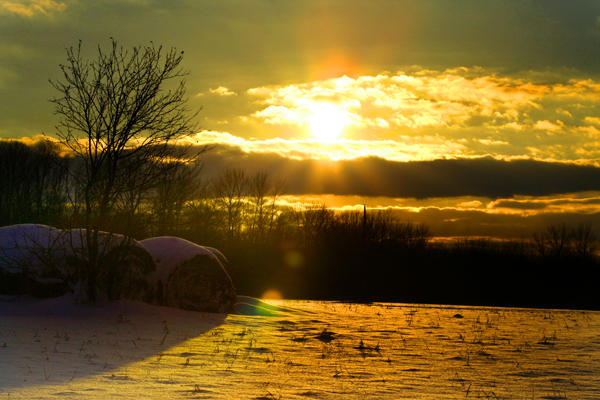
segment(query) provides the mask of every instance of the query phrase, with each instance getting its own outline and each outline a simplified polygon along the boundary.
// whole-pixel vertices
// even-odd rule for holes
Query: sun
[[[332,103],[314,103],[309,108],[309,112],[307,118],[307,122],[311,132],[320,142],[332,142],[337,140],[348,123],[348,119],[347,112],[338,106]]]

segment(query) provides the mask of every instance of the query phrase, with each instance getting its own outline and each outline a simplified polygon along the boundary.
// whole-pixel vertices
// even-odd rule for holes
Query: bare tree
[[[82,183],[88,225],[93,225],[93,217],[105,218],[123,189],[123,183],[134,170],[144,168],[146,159],[159,159],[168,155],[168,144],[175,139],[192,132],[192,119],[194,115],[189,113],[186,105],[184,72],[179,67],[184,55],[173,48],[166,52],[153,44],[126,50],[111,38],[111,47],[107,52],[99,46],[97,58],[91,61],[83,57],[81,43],[67,49],[67,63],[60,66],[64,79],[50,82],[60,95],[50,100],[55,106],[55,112],[59,117],[57,128],[58,138],[77,156],[83,159],[85,170]],[[164,87],[172,81],[176,86],[170,90]],[[136,163],[128,162],[134,159],[140,160]],[[122,168],[126,162],[128,168]]]
[[[588,257],[594,252],[596,243],[596,237],[593,231],[591,224],[584,224],[582,223],[573,229],[571,234],[573,242],[574,250],[577,255],[584,258]]]
[[[182,213],[185,206],[199,196],[202,186],[200,177],[201,165],[198,161],[191,163],[180,161],[163,162],[160,168],[164,168],[164,172],[154,191],[151,199],[153,212],[157,220],[157,235],[172,234],[180,229]]]
[[[298,213],[298,227],[301,235],[302,235],[305,247],[309,247],[323,234],[329,230],[331,230],[335,223],[335,215],[333,211],[327,208],[325,204],[313,205]]]
[[[260,171],[252,175],[248,180],[248,198],[250,208],[248,218],[248,232],[253,240],[263,240],[265,233],[272,231],[277,211],[277,197],[281,194],[283,187],[283,181],[273,181],[267,171]]]
[[[36,221],[55,222],[63,210],[66,202],[67,171],[68,159],[60,156],[56,145],[48,141],[39,141],[30,146],[18,141],[12,141],[0,140],[0,188],[0,225]]]
[[[124,190],[131,190],[129,177],[145,170],[146,179],[139,179],[140,185],[147,185],[148,174],[159,173],[160,169],[146,168],[148,160],[160,160],[169,157],[170,144],[176,139],[193,131],[193,119],[196,115],[189,112],[185,95],[185,72],[179,67],[184,53],[172,48],[166,51],[160,46],[150,45],[126,49],[111,38],[111,46],[107,51],[98,45],[96,58],[88,59],[83,55],[81,43],[66,50],[67,62],[61,65],[62,80],[50,80],[51,85],[59,92],[58,96],[51,99],[59,119],[57,126],[57,135],[63,144],[82,160],[83,172],[76,176],[82,192],[88,246],[89,284],[93,285],[98,272],[95,268],[98,257],[95,251],[98,229],[109,217],[114,206]]]
[[[269,195],[270,185],[268,173],[264,171],[261,171],[250,177],[248,184],[249,198],[252,210],[249,220],[248,230],[254,234],[255,238],[263,234],[265,223],[265,206]]]
[[[535,246],[540,256],[544,257],[548,256],[558,258],[565,255],[570,249],[571,241],[572,237],[565,223],[555,225],[548,225],[544,231],[534,233],[533,237]]]
[[[241,229],[241,217],[245,202],[244,198],[248,195],[248,179],[243,169],[226,169],[213,183],[213,190],[215,197],[218,206],[226,211],[227,223],[227,232],[230,238],[239,233]]]
[[[266,227],[271,234],[275,228],[275,227],[280,211],[279,211],[277,202],[280,196],[284,193],[284,189],[286,184],[283,179],[279,179],[271,183],[270,200],[267,204],[268,207],[265,208],[265,218],[267,226]]]

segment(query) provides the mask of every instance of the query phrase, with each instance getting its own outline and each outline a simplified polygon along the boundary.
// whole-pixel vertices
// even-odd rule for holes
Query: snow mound
[[[55,228],[46,225],[36,224],[20,224],[0,227],[0,271],[10,273],[22,273],[26,268],[35,273],[41,273],[44,267],[62,257],[64,258],[64,253],[56,253],[51,250],[57,250],[61,247],[63,232]]]
[[[0,294],[17,295],[26,294],[38,297],[56,297],[71,291],[79,303],[91,300],[114,300],[122,298],[141,300],[154,304],[175,307],[188,310],[214,312],[229,312],[233,307],[236,297],[234,286],[224,266],[227,262],[226,257],[217,249],[201,246],[178,237],[155,237],[138,242],[127,236],[108,232],[80,229],[61,230],[46,225],[24,224],[0,228]],[[90,249],[96,249],[95,255]],[[92,256],[94,262],[89,261]]]
[[[149,276],[148,281],[151,290],[145,300],[155,304],[170,306],[188,310],[211,312],[230,312],[236,299],[235,288],[221,260],[226,260],[222,253],[215,249],[201,246],[181,238],[165,236],[152,238],[140,241],[139,245],[151,255],[157,270]]]
[[[101,292],[109,299],[124,297],[138,297],[145,292],[145,276],[155,268],[150,255],[132,239],[123,235],[99,231],[88,234],[85,229],[62,230],[45,225],[35,224],[19,224],[0,228],[0,293],[17,295],[26,294],[42,297],[56,297],[72,290],[81,301],[87,301],[86,286],[86,265],[88,261],[88,239],[92,239],[96,245],[98,260],[100,268],[95,279]]]
[[[99,254],[104,254],[109,252],[118,247],[125,246],[139,246],[137,241],[127,236],[120,234],[102,231],[97,231],[97,238],[93,238],[93,232],[90,232],[90,238],[97,241]],[[88,231],[84,228],[74,228],[76,229],[63,230],[62,242],[61,245],[75,253],[82,251],[88,248]]]
[[[168,278],[181,263],[192,258],[197,255],[206,255],[217,259],[213,252],[207,248],[181,238],[168,236],[163,236],[146,239],[138,242],[140,246],[146,250],[151,255],[156,266],[156,270],[149,278],[151,283],[155,283],[159,281],[166,282]]]
[[[5,272],[20,273],[27,269],[27,272],[40,273],[45,268],[52,266],[58,268],[63,272],[69,259],[75,257],[82,259],[87,259],[88,237],[86,229],[78,228],[79,229],[62,230],[42,224],[19,224],[0,228],[0,270]],[[102,255],[108,254],[118,248],[129,247],[140,247],[135,240],[120,234],[98,231],[97,235],[98,253]]]
[[[69,289],[65,279],[66,273],[65,264],[66,254],[65,249],[61,246],[63,233],[59,230],[46,225],[32,224],[20,224],[0,228],[0,293],[14,295],[26,293],[41,297],[57,296],[63,294]]]

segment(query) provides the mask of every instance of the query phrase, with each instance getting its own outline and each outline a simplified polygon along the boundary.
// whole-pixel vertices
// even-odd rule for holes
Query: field
[[[196,313],[125,301],[94,306],[74,305],[68,296],[49,300],[0,301],[0,399],[116,398],[273,399],[600,399],[600,312],[392,304],[365,304],[286,300],[262,302],[241,296],[237,314],[224,315]]]

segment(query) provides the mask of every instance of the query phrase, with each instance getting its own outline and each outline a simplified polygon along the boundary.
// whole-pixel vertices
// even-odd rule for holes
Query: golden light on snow
[[[332,103],[322,102],[324,103],[315,103],[309,106],[309,113],[307,117],[307,122],[312,134],[318,141],[327,143],[336,141],[340,136],[342,132],[347,125],[349,120],[346,111]]]
[[[167,399],[208,398],[219,400],[246,398],[260,399],[283,398],[350,399],[429,399],[514,398],[597,399],[597,379],[590,378],[598,369],[600,343],[595,338],[600,328],[600,312],[446,306],[407,305],[378,303],[366,304],[282,300],[267,303],[257,302],[257,311],[268,307],[269,314],[207,314],[124,301],[93,307],[86,305],[70,305],[60,299],[49,299],[36,302],[0,302],[2,325],[0,332],[0,394],[2,399],[79,398],[98,400],[109,398],[134,399]],[[570,374],[563,380],[566,362]]]
[[[261,299],[271,299],[278,300],[283,299],[283,297],[282,293],[277,290],[273,289],[270,289],[266,291],[261,295]]]

